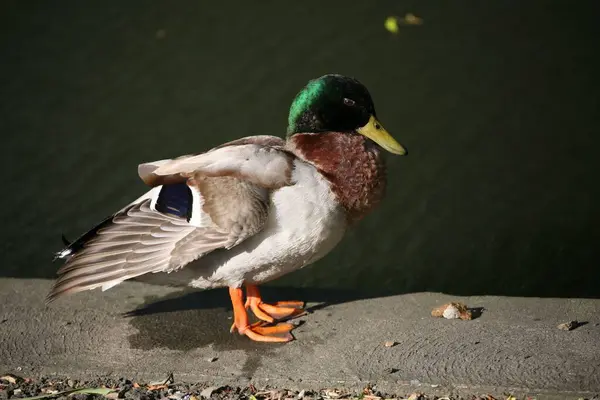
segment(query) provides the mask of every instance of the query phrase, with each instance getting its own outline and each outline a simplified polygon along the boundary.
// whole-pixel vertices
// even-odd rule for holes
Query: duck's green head
[[[336,74],[329,74],[310,81],[296,96],[290,108],[287,133],[288,137],[298,133],[313,133],[336,132],[359,133],[369,138],[386,150],[392,153],[402,155],[406,154],[406,150],[389,134],[377,119],[374,105],[368,89],[356,79]]]

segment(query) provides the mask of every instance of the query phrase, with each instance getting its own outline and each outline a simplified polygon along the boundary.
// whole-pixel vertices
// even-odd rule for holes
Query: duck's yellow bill
[[[357,132],[367,137],[372,140],[384,149],[394,154],[403,155],[407,154],[407,150],[394,139],[374,116],[371,116],[367,124],[357,129]]]

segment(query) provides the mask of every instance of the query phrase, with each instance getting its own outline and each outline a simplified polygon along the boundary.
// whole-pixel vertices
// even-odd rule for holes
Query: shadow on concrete
[[[273,350],[273,344],[257,343],[237,334],[230,334],[229,329],[232,322],[232,310],[227,291],[222,288],[204,291],[188,291],[177,292],[162,298],[147,298],[144,305],[125,314],[124,317],[130,319],[130,324],[139,331],[128,338],[132,348],[146,350],[158,348],[166,348],[174,350],[187,351],[210,346],[217,353],[227,350],[243,350],[248,355],[242,371],[250,377],[261,364],[263,357],[268,357]],[[310,313],[335,304],[370,298],[355,291],[285,287],[274,287],[264,286],[261,292],[266,302],[288,299],[297,299],[309,303],[307,309],[309,314],[294,321],[299,326],[292,331],[296,335],[302,335],[304,321],[310,317]],[[313,325],[318,322],[312,321]]]

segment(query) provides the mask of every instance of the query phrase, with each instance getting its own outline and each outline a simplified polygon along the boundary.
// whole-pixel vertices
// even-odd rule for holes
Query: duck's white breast
[[[244,283],[263,283],[312,263],[327,254],[337,245],[344,235],[347,226],[345,213],[337,203],[327,181],[321,176],[313,166],[297,159],[292,177],[295,184],[287,186],[273,192],[268,220],[263,230],[252,238],[229,250],[208,255],[205,259],[200,259],[193,268],[200,275],[189,284],[198,288],[210,288],[220,286],[240,286]]]

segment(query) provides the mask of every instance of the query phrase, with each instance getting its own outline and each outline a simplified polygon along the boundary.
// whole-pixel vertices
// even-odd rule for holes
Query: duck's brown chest
[[[345,209],[350,223],[359,220],[369,213],[380,201],[384,196],[386,184],[386,174],[385,165],[379,149],[375,144],[362,135],[331,132],[332,133],[309,134],[297,134],[291,138],[297,154],[317,167],[322,174],[331,184],[331,188],[340,203]]]

